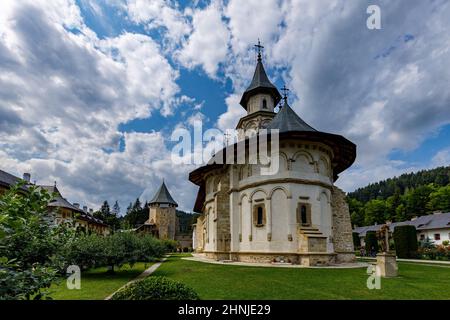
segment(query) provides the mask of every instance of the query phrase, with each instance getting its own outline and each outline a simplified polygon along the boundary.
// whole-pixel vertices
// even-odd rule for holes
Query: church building
[[[279,129],[279,151],[275,155],[279,161],[279,170],[273,175],[261,175],[261,164],[249,164],[249,139],[244,137],[246,156],[245,164],[222,164],[212,161],[190,173],[189,180],[199,187],[194,210],[201,213],[194,227],[194,250],[212,259],[251,262],[282,262],[312,266],[354,261],[354,253],[350,215],[344,192],[334,185],[340,174],[352,165],[356,157],[356,145],[342,136],[316,130],[297,115],[288,103],[286,93],[283,98],[266,74],[259,51],[256,67],[252,81],[240,100],[240,104],[248,113],[238,121],[237,130]],[[218,153],[212,158],[224,157],[235,152],[235,143]],[[279,112],[274,112],[279,104]]]

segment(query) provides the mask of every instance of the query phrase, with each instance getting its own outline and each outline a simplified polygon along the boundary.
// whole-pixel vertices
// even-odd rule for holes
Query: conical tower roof
[[[289,105],[286,100],[281,109],[273,119],[268,126],[267,129],[279,129],[280,133],[284,132],[297,131],[308,131],[313,132],[318,131],[306,123],[303,119],[301,119]]]
[[[164,181],[163,180],[162,184],[151,201],[148,203],[153,204],[171,204],[175,206],[179,206],[178,205],[172,197],[166,186]]]
[[[247,103],[250,97],[255,94],[260,93],[268,93],[272,95],[274,99],[275,105],[281,100],[281,96],[278,90],[270,81],[265,71],[261,58],[258,58],[258,61],[256,67],[251,84],[249,86],[244,93],[241,99],[240,104],[247,110]]]

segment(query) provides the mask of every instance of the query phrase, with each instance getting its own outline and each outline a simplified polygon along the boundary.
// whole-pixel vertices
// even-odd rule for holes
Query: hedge
[[[196,292],[191,288],[177,281],[163,277],[155,276],[150,276],[142,280],[137,281],[116,292],[111,299],[114,300],[198,300],[199,298]]]
[[[401,226],[397,226],[394,230],[394,234],[393,234],[395,246],[396,253],[399,258],[416,258],[418,254],[418,246],[416,232],[416,228],[411,225],[405,225]]]
[[[375,251],[373,252],[378,252],[378,242],[377,238],[376,233],[375,231],[368,231],[366,232],[365,241],[365,248],[366,252],[371,253],[369,252]]]
[[[353,239],[354,248],[357,249],[361,247],[361,243],[359,235],[359,233],[355,232],[352,233]]]

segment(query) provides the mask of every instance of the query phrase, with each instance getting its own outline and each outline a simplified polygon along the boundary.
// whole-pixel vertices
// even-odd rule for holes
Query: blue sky
[[[56,180],[69,200],[96,208],[105,199],[112,202],[118,199],[123,209],[137,197],[149,199],[164,177],[182,209],[192,210],[197,188],[188,181],[187,174],[196,166],[176,166],[171,161],[171,134],[178,126],[189,128],[194,120],[202,119],[204,128],[233,129],[245,112],[238,103],[253,74],[255,63],[254,45],[259,37],[264,44],[264,65],[271,80],[280,88],[284,83],[291,89],[290,102],[296,112],[315,129],[341,134],[357,144],[358,154],[356,163],[339,178],[337,185],[347,191],[391,176],[450,163],[450,44],[449,26],[450,4],[446,1],[373,1],[381,8],[382,30],[370,30],[366,28],[367,1],[305,1],[276,0],[222,1],[100,0],[8,1],[0,3],[0,83],[0,169],[19,175],[28,171],[38,183],[49,184]]]

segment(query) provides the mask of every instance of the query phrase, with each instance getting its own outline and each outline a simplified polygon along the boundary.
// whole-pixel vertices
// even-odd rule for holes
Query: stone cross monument
[[[384,277],[396,277],[398,274],[398,265],[397,265],[395,252],[391,252],[389,246],[389,226],[385,224],[380,229],[377,233],[377,238],[381,241],[381,245],[383,252],[378,254],[377,255],[377,275]]]

